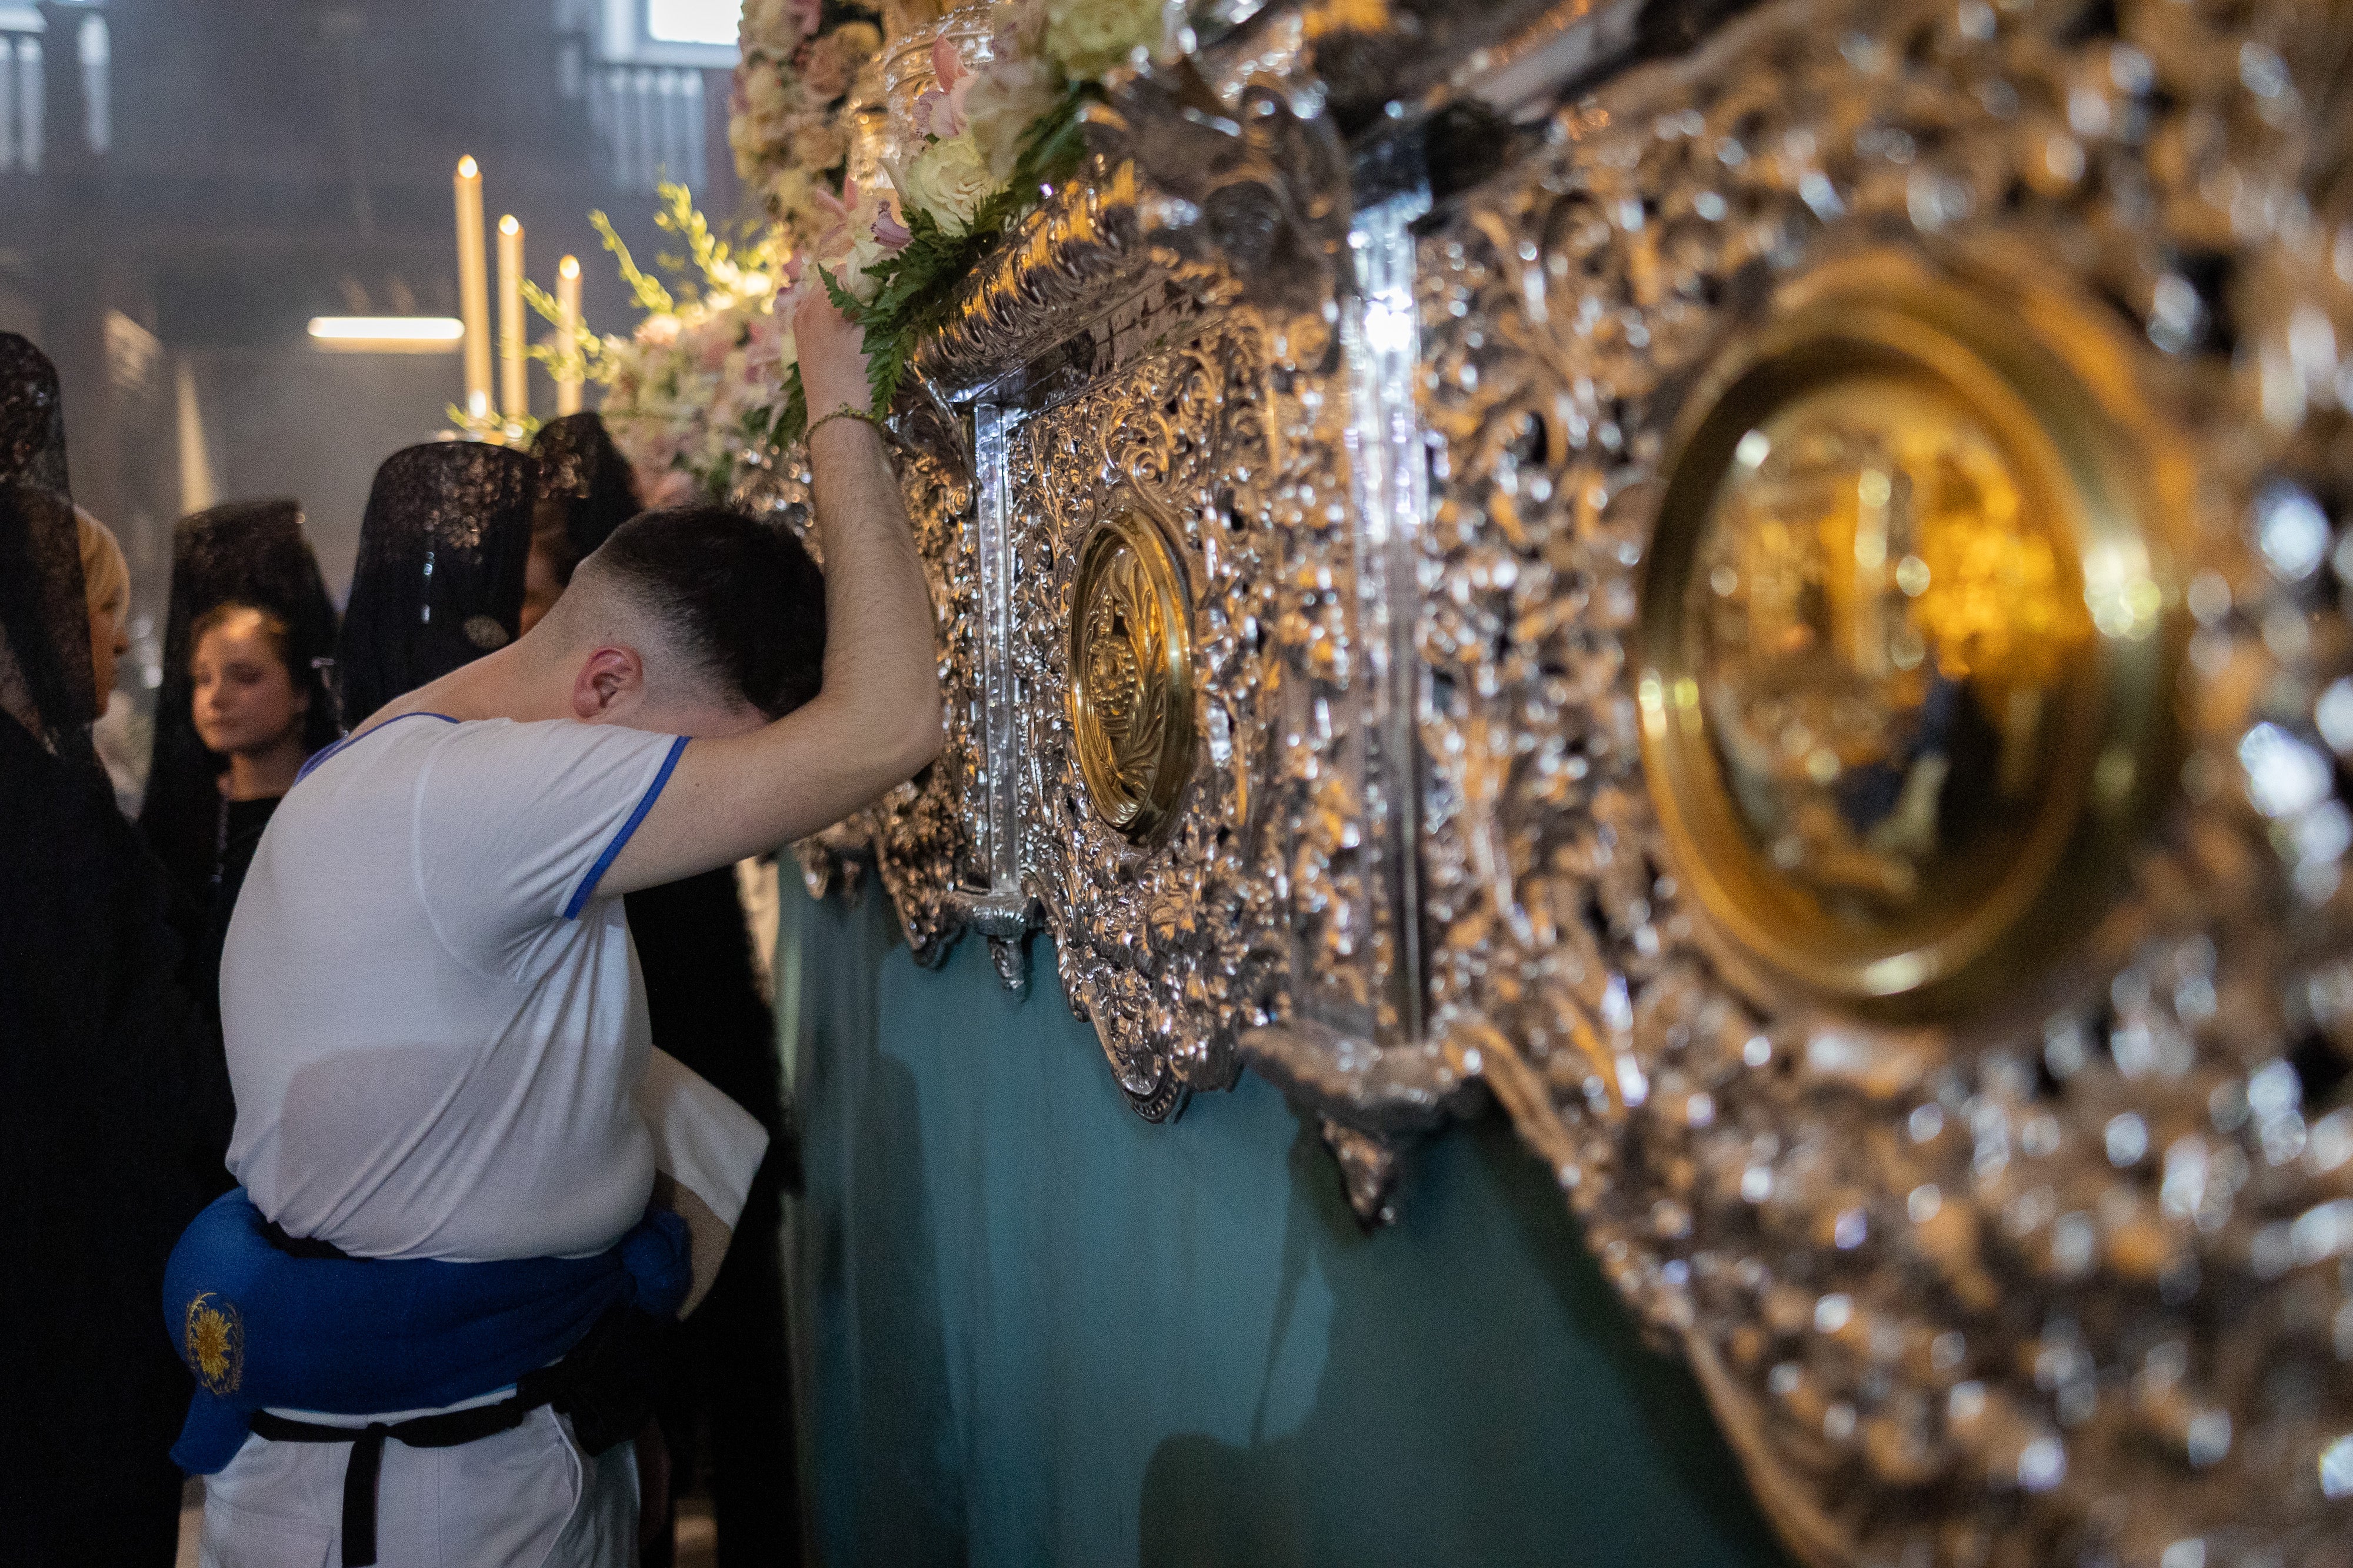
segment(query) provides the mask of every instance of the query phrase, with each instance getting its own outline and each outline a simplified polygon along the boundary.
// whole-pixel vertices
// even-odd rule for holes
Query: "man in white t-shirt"
[[[395,702],[311,764],[265,835],[237,906],[222,966],[223,1014],[238,1117],[229,1163],[255,1205],[285,1234],[362,1258],[485,1261],[597,1254],[632,1228],[654,1194],[689,1218],[697,1285],[707,1284],[765,1141],[755,1122],[651,1047],[620,894],[729,864],[825,826],[918,770],[937,751],[941,728],[929,600],[895,481],[877,432],[861,416],[868,387],[857,331],[818,295],[796,318],[825,554],[823,680],[817,696],[786,712],[798,548],[752,521],[710,508],[646,514],[583,563],[563,601],[520,640]],[[376,1560],[388,1568],[531,1563],[616,1567],[632,1561],[637,1498],[628,1447],[585,1455],[565,1418],[543,1405],[514,1428],[448,1448],[384,1445],[376,1483]],[[320,1563],[337,1543],[349,1445],[249,1438],[208,1486],[204,1557],[217,1568]],[[329,1415],[287,1409],[280,1420],[355,1428],[423,1413]]]

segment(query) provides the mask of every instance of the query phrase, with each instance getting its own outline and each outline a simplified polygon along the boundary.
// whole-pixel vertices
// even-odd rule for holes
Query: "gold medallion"
[[[2176,598],[2163,579],[2158,468],[2116,408],[2100,332],[2052,301],[1974,289],[1883,254],[1826,268],[1703,384],[1672,459],[1644,593],[1640,690],[1647,772],[1674,868],[1736,961],[1768,983],[1890,1017],[1941,1016],[2038,969],[2097,917],[2124,843],[2170,767],[2168,607]]]
[[[183,1358],[205,1389],[221,1397],[236,1392],[241,1384],[244,1351],[242,1317],[233,1302],[212,1292],[200,1293],[190,1301],[183,1319]]]
[[[1133,840],[1148,840],[1171,818],[1192,772],[1196,744],[1191,605],[1183,567],[1159,525],[1132,504],[1098,522],[1082,547],[1074,586],[1071,625],[1070,709],[1077,762],[1094,809],[1108,825]]]

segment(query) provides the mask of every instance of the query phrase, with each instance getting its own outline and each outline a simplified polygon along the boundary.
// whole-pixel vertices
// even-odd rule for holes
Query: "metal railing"
[[[45,98],[41,34],[11,30],[0,33],[0,171],[38,172],[44,151]]]
[[[51,30],[41,16],[24,7],[7,7],[5,24],[0,26],[0,172],[39,173],[53,160],[49,95]],[[64,134],[80,143],[70,150],[103,156],[111,145],[111,39],[106,18],[93,10],[75,12],[56,6],[49,15],[71,30],[71,58],[79,79],[69,75],[64,85],[69,93],[78,88],[81,111],[79,126],[65,128]],[[58,107],[70,114],[69,102]]]
[[[649,191],[658,179],[670,178],[701,190],[705,182],[707,131],[704,72],[690,67],[599,63],[586,66],[587,107],[591,124],[600,142],[604,172],[617,189]]]

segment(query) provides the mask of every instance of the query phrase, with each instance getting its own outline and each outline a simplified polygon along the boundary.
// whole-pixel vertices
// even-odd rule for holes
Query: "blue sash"
[[[199,1384],[172,1457],[185,1472],[209,1474],[222,1469],[244,1443],[254,1412],[269,1406],[352,1415],[444,1406],[497,1391],[562,1357],[616,1304],[633,1304],[665,1320],[674,1315],[691,1283],[686,1227],[676,1215],[655,1209],[612,1247],[592,1257],[469,1263],[294,1257],[265,1237],[263,1217],[240,1187],[215,1201],[186,1228],[168,1263],[163,1300],[166,1328]]]

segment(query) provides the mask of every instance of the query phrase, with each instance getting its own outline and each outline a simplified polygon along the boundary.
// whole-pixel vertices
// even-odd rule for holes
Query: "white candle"
[[[512,214],[500,219],[498,257],[500,296],[501,358],[501,402],[503,414],[509,421],[522,419],[529,414],[524,348],[522,285],[523,271],[523,229]]]
[[[580,266],[575,256],[565,255],[559,263],[557,296],[561,340],[567,367],[575,363],[576,343],[580,324]],[[570,368],[557,378],[556,409],[559,416],[577,413],[582,409],[582,378]]]
[[[470,155],[459,160],[455,177],[458,252],[464,353],[463,363],[466,408],[470,414],[484,417],[491,412],[491,368],[481,176],[476,160]]]

